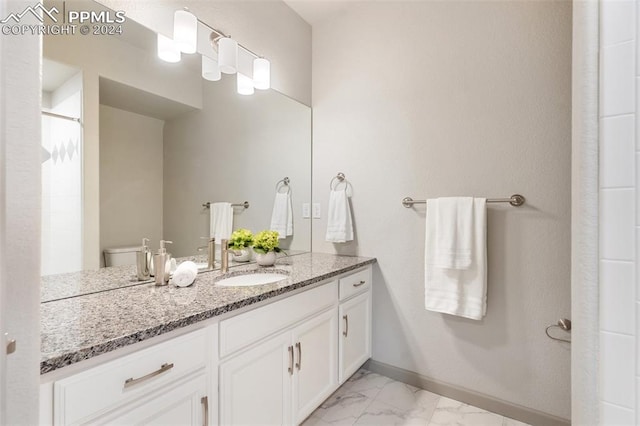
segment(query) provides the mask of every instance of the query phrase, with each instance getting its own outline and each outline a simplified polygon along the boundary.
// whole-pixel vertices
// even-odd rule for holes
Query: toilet
[[[129,247],[109,248],[105,248],[103,252],[104,258],[105,267],[127,265],[132,265],[136,264],[136,252],[142,248],[139,246],[131,246]]]

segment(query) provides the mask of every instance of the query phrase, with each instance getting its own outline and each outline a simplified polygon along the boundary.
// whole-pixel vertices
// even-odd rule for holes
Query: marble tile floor
[[[426,391],[366,370],[360,369],[319,407],[301,426],[352,425],[400,425],[441,426],[529,426],[524,423],[451,399]]]

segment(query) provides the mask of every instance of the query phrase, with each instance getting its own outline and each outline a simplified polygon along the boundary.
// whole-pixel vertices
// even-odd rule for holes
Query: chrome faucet
[[[229,262],[228,258],[229,254],[228,241],[227,239],[222,239],[221,242],[221,273],[225,274],[226,273],[228,272]]]
[[[202,237],[200,238],[209,240],[207,246],[198,247],[197,250],[200,251],[207,249],[208,263],[207,269],[213,270],[215,266],[215,238],[211,237]]]

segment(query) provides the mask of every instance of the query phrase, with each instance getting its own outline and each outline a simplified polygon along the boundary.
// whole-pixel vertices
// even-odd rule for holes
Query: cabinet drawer
[[[301,320],[336,304],[337,300],[337,281],[313,289],[223,321],[220,324],[220,358],[224,357],[248,345],[272,334]]]
[[[358,272],[357,272],[344,277],[339,280],[340,296],[341,301],[369,289],[371,285],[371,268],[367,268]]]
[[[200,368],[206,367],[207,359],[212,354],[208,347],[207,330],[200,330],[170,340],[58,381],[54,382],[54,424],[59,425],[85,423],[95,416],[100,415],[118,405],[139,397]]]

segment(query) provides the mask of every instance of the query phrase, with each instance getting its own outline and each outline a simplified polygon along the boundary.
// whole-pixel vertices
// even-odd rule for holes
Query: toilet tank
[[[141,246],[130,246],[132,247],[105,248],[103,252],[105,265],[107,267],[113,266],[128,265],[132,265],[136,264],[136,252],[141,250]]]

